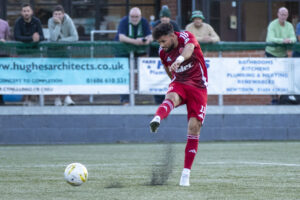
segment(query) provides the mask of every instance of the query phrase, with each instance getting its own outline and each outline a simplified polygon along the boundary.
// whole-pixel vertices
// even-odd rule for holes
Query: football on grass
[[[66,168],[64,174],[65,179],[70,185],[75,186],[79,186],[86,182],[88,178],[88,172],[86,168],[83,164],[79,163],[70,163]]]

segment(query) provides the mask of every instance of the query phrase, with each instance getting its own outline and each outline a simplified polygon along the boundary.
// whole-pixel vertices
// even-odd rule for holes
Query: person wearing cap
[[[160,19],[155,21],[152,26],[153,29],[155,27],[162,23],[165,24],[170,23],[173,27],[174,31],[179,32],[180,32],[180,29],[176,22],[177,21],[175,21],[171,19],[171,11],[170,11],[168,6],[167,5],[163,5],[159,13],[159,17]],[[164,101],[165,97],[165,95],[155,95],[153,96],[155,104],[160,104]],[[158,49],[151,46],[150,49],[150,57],[159,57],[158,53]]]
[[[167,5],[164,5],[160,11],[160,19],[154,22],[153,27],[153,28],[160,24],[161,23],[170,23],[173,27],[174,31],[179,32],[180,32],[180,29],[176,22],[177,21],[171,20],[171,13]]]
[[[160,19],[155,21],[152,26],[152,28],[153,28],[157,26],[162,23],[170,23],[172,26],[175,32],[180,32],[180,29],[176,22],[177,21],[171,20],[171,13],[167,5],[163,5],[159,15],[160,17]],[[155,104],[160,104],[164,101],[165,97],[165,95],[153,95]],[[158,53],[158,49],[151,46],[150,49],[150,57],[159,57]]]
[[[199,42],[213,43],[221,41],[220,40],[220,39],[216,32],[214,30],[211,25],[208,24],[203,22],[203,21],[205,18],[202,12],[198,10],[197,11],[193,11],[192,14],[191,19],[192,23],[188,24],[186,27],[186,31],[192,32],[198,41]]]

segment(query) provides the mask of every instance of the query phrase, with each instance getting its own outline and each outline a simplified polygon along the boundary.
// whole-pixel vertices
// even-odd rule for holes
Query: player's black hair
[[[154,40],[158,40],[161,36],[168,35],[172,33],[174,33],[174,31],[173,26],[169,23],[160,23],[160,24],[156,26],[153,30],[152,35],[154,39]]]
[[[55,7],[53,11],[53,12],[58,11],[60,11],[64,13],[65,12],[63,6],[62,5],[59,5],[55,6]]]
[[[29,8],[33,9],[31,5],[28,3],[22,3],[21,5],[21,9],[23,9],[25,7],[31,7]]]

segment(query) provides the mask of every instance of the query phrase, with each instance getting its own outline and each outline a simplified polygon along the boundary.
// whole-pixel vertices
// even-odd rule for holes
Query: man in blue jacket
[[[142,16],[141,10],[137,7],[135,7],[130,10],[129,15],[122,18],[119,24],[118,28],[118,32],[115,38],[116,41],[118,41],[135,45],[146,45],[152,42],[152,37],[149,24],[147,20],[144,18]],[[121,95],[121,96],[120,100],[123,105],[128,105],[129,101],[129,95]],[[146,54],[145,50],[137,53],[136,56],[141,56]],[[115,55],[118,57],[127,57],[130,55],[126,54],[126,55],[121,53],[120,55]]]

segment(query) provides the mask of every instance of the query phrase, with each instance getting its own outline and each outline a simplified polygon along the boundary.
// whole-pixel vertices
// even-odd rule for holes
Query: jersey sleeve
[[[180,39],[183,44],[184,42],[184,46],[185,45],[189,43],[196,45],[195,46],[199,45],[199,44],[195,36],[191,33],[187,31],[182,31],[184,32],[180,32],[179,37],[179,41]]]

